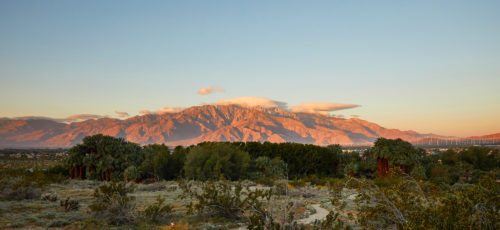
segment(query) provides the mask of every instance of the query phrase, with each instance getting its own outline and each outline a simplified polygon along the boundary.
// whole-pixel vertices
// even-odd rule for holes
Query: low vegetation
[[[339,145],[325,147],[291,143],[201,143],[195,146],[170,148],[164,145],[152,145],[142,146],[116,138],[100,135],[85,137],[83,142],[68,150],[68,157],[16,158],[2,157],[0,172],[0,228],[37,228],[103,229],[118,228],[151,229],[401,229],[500,229],[500,182],[500,154],[498,149],[475,146],[430,154],[402,140],[378,139],[373,147],[361,152],[343,152]]]

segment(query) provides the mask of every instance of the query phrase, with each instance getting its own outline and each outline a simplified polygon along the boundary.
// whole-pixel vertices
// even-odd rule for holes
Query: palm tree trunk
[[[388,160],[384,158],[377,158],[378,174],[382,177],[386,177],[388,175],[388,171],[389,167],[388,164]]]
[[[78,172],[78,166],[76,166],[72,169],[74,169],[74,178],[78,178],[79,177]]]
[[[82,166],[82,172],[81,177],[83,180],[86,179],[86,166]]]
[[[389,160],[384,158],[383,161],[384,159],[385,172],[385,176],[388,176],[389,174]]]

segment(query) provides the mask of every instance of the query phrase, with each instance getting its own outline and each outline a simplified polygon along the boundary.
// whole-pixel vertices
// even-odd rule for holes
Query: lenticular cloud
[[[222,105],[233,105],[231,104],[239,105],[245,107],[253,107],[274,108],[287,109],[287,103],[285,102],[277,101],[262,97],[250,96],[244,96],[246,97],[241,97],[228,99],[224,99],[220,100],[213,104]]]
[[[126,112],[122,112],[115,110],[114,112],[116,113],[118,117],[124,118],[125,117],[129,117],[129,114]]]
[[[294,106],[291,107],[289,111],[293,112],[314,113],[324,115],[328,115],[333,111],[358,107],[358,105],[352,104],[331,103],[325,102],[311,102],[309,103],[304,103]]]

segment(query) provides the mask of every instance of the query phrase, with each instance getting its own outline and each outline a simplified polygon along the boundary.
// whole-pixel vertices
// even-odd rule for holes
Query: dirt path
[[[315,221],[316,220],[322,220],[327,216],[329,212],[328,210],[321,207],[320,204],[313,204],[312,207],[315,208],[316,212],[315,214],[311,215],[307,218],[305,218],[297,220],[297,223],[302,224],[308,224]],[[235,228],[232,230],[242,230],[247,229],[247,228],[246,224],[245,226],[240,226],[239,228]]]
[[[297,220],[298,223],[307,224],[315,221],[316,220],[321,220],[325,218],[328,214],[329,212],[328,210],[321,207],[320,204],[313,204],[312,207],[315,208],[316,212],[315,214],[311,215],[307,218],[305,218]]]

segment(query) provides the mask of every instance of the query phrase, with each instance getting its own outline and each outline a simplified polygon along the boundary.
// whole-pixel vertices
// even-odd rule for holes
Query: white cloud
[[[52,117],[38,116],[22,116],[20,117],[15,117],[11,118],[5,117],[0,119],[5,120],[49,120],[58,121],[62,119],[50,118]]]
[[[184,107],[163,107],[155,111],[145,110],[141,110],[140,109],[139,114],[145,115],[150,114],[160,114],[171,113],[175,113],[183,111],[183,110],[187,108]]]
[[[266,98],[262,97],[250,96],[244,96],[246,97],[241,97],[228,99],[224,99],[220,100],[213,104],[224,105],[233,105],[231,104],[239,105],[245,107],[254,107],[258,106],[266,108],[274,108],[287,109],[287,103],[273,100]]]
[[[244,107],[249,107],[278,108],[282,110],[289,111],[297,113],[311,113],[329,116],[329,115],[339,118],[344,118],[344,115],[337,114],[333,116],[330,112],[334,111],[358,107],[358,105],[352,104],[335,103],[323,102],[315,102],[303,103],[298,105],[292,106],[291,105],[290,110],[286,102],[278,101],[263,97],[251,96],[245,96],[236,98],[222,99],[217,101],[213,103],[208,103],[210,105],[238,105]],[[184,107],[164,107],[155,111],[145,110],[138,111],[141,115],[151,114],[177,113],[187,109]],[[201,105],[207,105],[207,103],[202,102]]]
[[[97,119],[103,118],[107,117],[107,116],[91,114],[75,114],[77,115],[73,115],[66,118],[66,120],[74,120],[74,121],[78,120],[82,120]]]
[[[121,112],[116,110],[114,111],[118,116],[119,117],[124,118],[125,117],[129,117],[129,114],[126,112]]]
[[[57,122],[68,123],[72,122],[83,121],[93,119],[107,118],[109,116],[90,114],[75,114],[77,115],[72,115],[65,118],[55,118],[40,116],[25,116],[10,118],[3,118],[1,119],[18,120],[49,120]]]
[[[328,115],[333,111],[358,107],[358,105],[352,104],[331,103],[327,102],[311,102],[309,103],[304,103],[294,106],[291,107],[290,110],[292,112],[314,113],[324,115]]]
[[[140,110],[139,113],[140,114],[144,115],[153,113],[149,110]]]
[[[161,108],[155,112],[159,114],[170,113],[175,113],[183,111],[183,110],[187,108],[184,107],[163,107]]]
[[[224,88],[216,87],[209,86],[209,87],[202,88],[199,90],[198,90],[197,94],[204,95],[206,95],[217,92],[225,92],[225,89]]]

